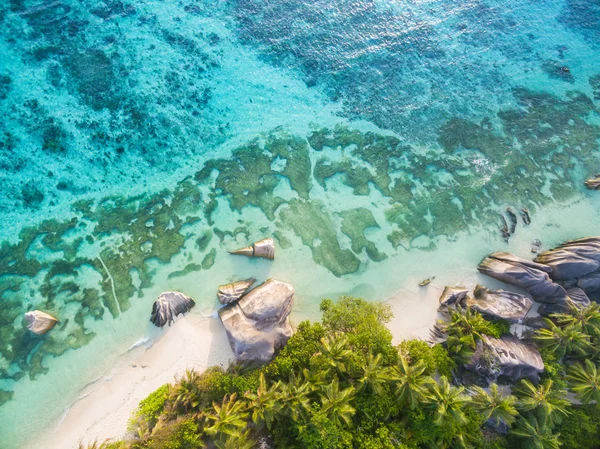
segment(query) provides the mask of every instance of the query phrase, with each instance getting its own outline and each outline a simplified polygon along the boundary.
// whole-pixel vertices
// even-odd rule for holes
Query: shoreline
[[[26,445],[24,449],[32,449],[42,447],[49,449],[58,449],[77,448],[80,441],[87,444],[122,438],[128,434],[127,426],[129,419],[141,400],[165,383],[171,383],[187,369],[196,369],[203,370],[210,366],[220,364],[226,366],[233,355],[228,344],[225,332],[219,332],[221,324],[218,318],[202,318],[192,315],[188,315],[179,319],[158,339],[149,348],[142,345],[133,348],[119,358],[119,363],[106,371],[94,382],[89,384],[80,391],[77,399],[47,431],[41,433],[40,437]]]
[[[141,400],[165,383],[172,383],[188,369],[193,368],[202,371],[213,365],[227,366],[233,357],[224,329],[218,317],[200,318],[191,314],[180,318],[169,328],[165,328],[165,333],[148,348],[143,341],[121,356],[117,365],[104,372],[98,379],[85,387],[79,392],[78,399],[67,408],[59,420],[34,441],[27,445],[24,449],[33,449],[42,446],[48,449],[77,449],[79,442],[90,444],[96,441],[100,443],[117,440],[130,435],[127,427],[129,419]],[[400,291],[383,302],[390,305],[394,316],[388,326],[393,335],[394,345],[407,338],[425,338],[437,318],[438,299],[444,287],[433,283],[426,287]],[[307,316],[294,316],[292,311],[294,326]]]
[[[62,449],[76,448],[81,439],[85,443],[120,438],[127,434],[127,422],[140,401],[163,384],[172,382],[188,368],[205,369],[211,365],[222,364],[226,366],[233,355],[220,321],[212,308],[211,317],[193,312],[178,319],[174,325],[161,330],[151,325],[146,332],[150,339],[147,344],[141,339],[132,343],[113,366],[104,368],[102,375],[79,391],[76,399],[49,425],[43,425],[39,434],[19,449],[36,449],[40,447]],[[472,288],[478,283],[492,289],[507,288],[505,284],[478,273],[474,253],[484,255],[495,250],[507,250],[524,257],[530,257],[531,240],[542,236],[546,247],[588,234],[594,230],[598,215],[597,209],[592,207],[598,200],[594,198],[581,198],[567,207],[543,209],[536,214],[536,220],[531,226],[523,227],[511,240],[510,245],[503,245],[484,231],[478,234],[466,234],[455,240],[442,243],[435,252],[415,252],[408,263],[406,255],[400,255],[382,263],[375,275],[371,274],[367,283],[364,277],[359,277],[344,290],[336,282],[320,293],[319,297],[337,299],[338,295],[346,294],[371,300],[379,300],[390,305],[394,316],[388,325],[393,335],[393,345],[407,338],[427,338],[429,330],[438,318],[438,300],[445,285],[461,285]],[[314,283],[293,276],[288,280],[296,287],[298,298],[291,315],[292,323],[297,326],[302,320],[319,318],[318,305],[309,299],[317,296]],[[257,272],[257,266],[246,268],[235,265],[238,261],[226,260],[227,266],[216,268],[237,273],[241,277]],[[291,269],[285,262],[275,268],[259,266],[259,271],[265,270],[260,277],[280,277]],[[566,213],[579,216],[581,220],[557,227],[558,216]],[[376,292],[373,284],[388,282],[397,288]],[[419,282],[432,275],[436,276],[427,287],[419,287]],[[205,293],[189,290],[192,295],[203,297]],[[135,306],[147,311],[147,304],[141,303]],[[401,282],[390,281],[393,276],[401,277]],[[306,251],[300,245],[296,251]],[[478,249],[474,252],[474,241]]]

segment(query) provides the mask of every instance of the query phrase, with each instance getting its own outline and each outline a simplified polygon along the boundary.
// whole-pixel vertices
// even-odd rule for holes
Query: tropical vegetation
[[[93,445],[93,449],[193,449],[200,448],[237,449],[251,448],[320,449],[415,449],[419,448],[544,449],[590,449],[600,447],[600,412],[597,405],[600,398],[600,358],[595,348],[600,347],[600,308],[595,304],[583,309],[572,306],[566,312],[549,316],[542,328],[529,335],[529,342],[540,349],[546,368],[538,383],[524,379],[515,384],[501,377],[492,384],[463,368],[464,361],[472,355],[483,335],[499,337],[509,331],[509,325],[501,321],[489,321],[473,310],[453,310],[439,328],[449,337],[445,343],[432,345],[420,340],[407,340],[394,347],[391,334],[385,325],[392,317],[388,305],[343,296],[339,301],[322,300],[322,322],[301,322],[294,335],[271,363],[261,367],[232,366],[226,370],[216,366],[201,373],[189,371],[173,384],[162,386],[142,402],[129,423],[135,436],[132,440]]]

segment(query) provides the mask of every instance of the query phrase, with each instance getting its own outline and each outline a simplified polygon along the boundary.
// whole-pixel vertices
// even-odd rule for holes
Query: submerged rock
[[[465,287],[454,287],[446,286],[442,294],[439,299],[440,307],[453,305],[454,304],[459,303],[466,298],[469,290]]]
[[[508,225],[504,216],[502,215],[501,214],[502,224],[500,228],[503,239],[507,244],[511,235],[511,234],[509,230]]]
[[[517,224],[517,217],[514,211],[509,207],[506,207],[506,212],[509,217],[511,225],[510,226],[510,231],[509,229],[510,234],[514,234]]]
[[[36,334],[41,335],[46,333],[52,329],[56,324],[58,320],[52,316],[44,312],[37,310],[36,310],[25,313],[25,318],[28,323],[27,328],[32,332]]]
[[[255,288],[236,302],[219,310],[219,315],[226,330],[229,342],[236,357],[239,361],[265,363],[271,360],[276,352],[284,346],[293,333],[289,318],[293,303],[294,289],[292,285],[269,278],[266,282]]]
[[[260,257],[265,258],[270,260],[274,260],[275,251],[274,242],[272,238],[266,238],[257,242],[256,242],[251,245],[234,251],[230,251],[230,254],[238,255],[242,255],[250,257]]]
[[[595,190],[600,190],[600,174],[599,174],[594,178],[589,179],[584,182],[584,183],[588,189]]]
[[[224,285],[219,286],[217,296],[221,304],[227,305],[237,300],[242,297],[251,286],[256,282],[256,278],[248,278],[248,279],[239,281],[232,283]]]
[[[505,376],[514,381],[524,378],[528,378],[533,382],[539,381],[539,375],[544,369],[544,364],[540,354],[536,349],[526,344],[514,336],[504,336],[498,339],[483,335],[482,340],[478,341],[476,350],[466,368],[486,377],[493,382],[500,376]]]
[[[541,302],[554,303],[565,299],[567,295],[565,290],[562,286],[555,283],[550,279],[549,274],[553,269],[549,266],[529,261],[508,253],[502,252],[497,252],[491,254],[481,262],[478,268],[480,272],[503,282],[520,287],[524,289],[533,296],[535,300]]]
[[[531,308],[533,304],[532,300],[523,295],[503,290],[492,291],[481,285],[476,285],[474,292],[474,298],[467,298],[463,301],[463,305],[471,308],[485,315],[506,320],[513,323],[521,323]]]
[[[521,210],[521,214],[522,220],[525,225],[530,225],[531,223],[531,221],[529,211],[527,208],[522,208]]]
[[[153,305],[150,321],[157,326],[162,328],[164,325],[173,323],[176,316],[188,312],[195,304],[192,298],[189,297],[180,292],[171,291],[162,293]]]

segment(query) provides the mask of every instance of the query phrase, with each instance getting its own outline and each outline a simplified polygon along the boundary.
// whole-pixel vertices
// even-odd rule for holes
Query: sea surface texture
[[[107,374],[117,357],[142,338],[156,339],[162,334],[148,322],[152,302],[162,290],[181,290],[197,299],[193,313],[209,316],[217,309],[216,286],[245,276],[277,277],[295,284],[299,313],[316,313],[320,297],[351,293],[382,301],[403,287],[411,275],[425,277],[446,264],[472,271],[487,250],[517,251],[527,246],[530,235],[550,243],[598,232],[598,192],[585,191],[582,181],[600,171],[600,2],[589,0],[156,0],[0,0],[0,375],[0,449],[19,449],[59,420],[83,386]],[[272,235],[277,245],[276,262],[250,261],[225,252]],[[514,239],[505,244],[499,230],[506,207],[530,209],[533,229],[520,222]],[[35,336],[24,327],[24,312],[40,308],[61,320],[46,336]],[[442,253],[448,241],[467,244],[459,259]]]

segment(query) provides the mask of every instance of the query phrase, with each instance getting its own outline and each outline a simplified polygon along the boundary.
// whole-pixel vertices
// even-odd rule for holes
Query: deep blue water
[[[293,271],[311,273],[342,290],[408,251],[435,250],[441,239],[453,239],[460,233],[488,230],[491,241],[503,244],[497,232],[498,216],[506,206],[527,207],[542,218],[544,208],[593,198],[582,186],[583,179],[600,171],[600,3],[596,0],[425,0],[421,1],[287,0],[190,1],[0,0],[0,233],[0,304],[0,415],[0,447],[21,447],[32,428],[16,429],[8,417],[21,418],[38,391],[32,385],[62,378],[70,370],[59,365],[63,354],[76,352],[87,367],[95,359],[84,348],[101,338],[111,320],[135,320],[126,310],[151,304],[161,269],[169,272],[169,288],[184,289],[195,275],[210,279],[224,275],[223,249],[274,233],[283,251],[303,247]],[[61,317],[61,326],[44,338],[32,337],[23,327],[22,313],[37,307]],[[72,397],[62,395],[55,409],[39,411],[44,426],[56,418]],[[552,225],[566,230],[577,221],[567,216]],[[95,373],[91,370],[71,387],[75,393]],[[108,270],[117,281],[117,294],[110,294]],[[388,281],[385,292],[401,286],[402,278]],[[118,345],[117,339],[102,347],[106,354]],[[203,308],[214,309],[214,301],[205,299]]]

